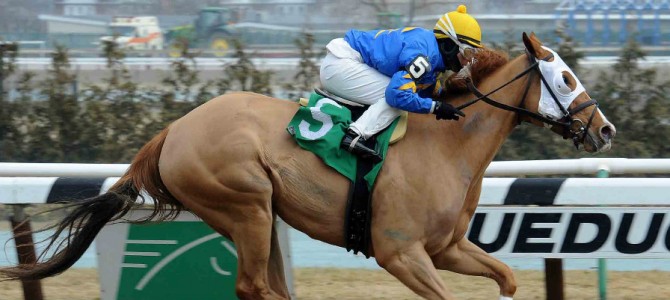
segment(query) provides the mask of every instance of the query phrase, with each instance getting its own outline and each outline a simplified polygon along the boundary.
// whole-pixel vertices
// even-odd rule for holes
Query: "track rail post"
[[[24,209],[25,205],[12,205],[13,213],[11,220],[12,229],[15,242],[18,260],[19,264],[33,264],[37,261],[32,234],[26,234],[32,232],[30,224],[25,214]],[[43,294],[40,280],[21,280],[25,300],[43,300]]]
[[[598,262],[598,266],[599,300],[607,300],[607,264],[605,259],[599,257]],[[597,178],[605,178],[609,177],[609,168],[606,166],[601,166],[596,174]]]
[[[563,268],[562,259],[551,258],[547,258],[545,261],[545,280],[546,300],[564,300],[564,291]]]

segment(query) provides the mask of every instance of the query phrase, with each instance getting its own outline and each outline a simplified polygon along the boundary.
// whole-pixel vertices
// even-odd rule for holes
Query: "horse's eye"
[[[562,95],[568,95],[570,94],[572,90],[570,87],[570,79],[568,75],[564,74],[557,74],[554,78],[553,85],[555,89],[555,91]]]

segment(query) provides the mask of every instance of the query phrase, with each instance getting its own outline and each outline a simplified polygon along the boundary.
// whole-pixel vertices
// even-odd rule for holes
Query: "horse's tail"
[[[168,132],[167,128],[151,140],[139,151],[126,173],[121,177],[119,181],[104,194],[73,203],[68,205],[74,209],[60,222],[46,229],[55,229],[54,233],[45,240],[49,243],[40,256],[40,260],[37,264],[19,265],[14,267],[0,268],[0,274],[7,279],[35,280],[44,278],[58,274],[68,269],[80,258],[106,223],[120,219],[133,208],[144,203],[145,198],[139,192],[143,190],[155,200],[152,213],[147,217],[136,222],[145,222],[153,219],[164,220],[176,217],[183,207],[168,191],[160,177],[158,166],[158,162],[162,147]],[[45,260],[41,260],[50,248],[55,248],[55,254]]]

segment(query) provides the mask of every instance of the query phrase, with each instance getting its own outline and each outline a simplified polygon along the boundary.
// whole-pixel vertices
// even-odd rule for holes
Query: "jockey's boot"
[[[376,151],[363,144],[365,140],[359,135],[355,131],[348,129],[344,137],[341,142],[340,146],[346,150],[364,159],[369,160],[375,163],[381,162],[383,160],[380,154]]]

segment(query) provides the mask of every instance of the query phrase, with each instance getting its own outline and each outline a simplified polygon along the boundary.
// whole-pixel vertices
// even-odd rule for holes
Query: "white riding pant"
[[[330,92],[345,99],[371,106],[349,127],[365,139],[374,135],[392,123],[394,119],[400,115],[402,111],[388,105],[385,99],[385,91],[390,82],[391,78],[381,73],[364,63],[360,54],[354,50],[343,38],[332,40],[327,46],[328,53],[321,63],[320,74],[320,80],[323,87]]]

